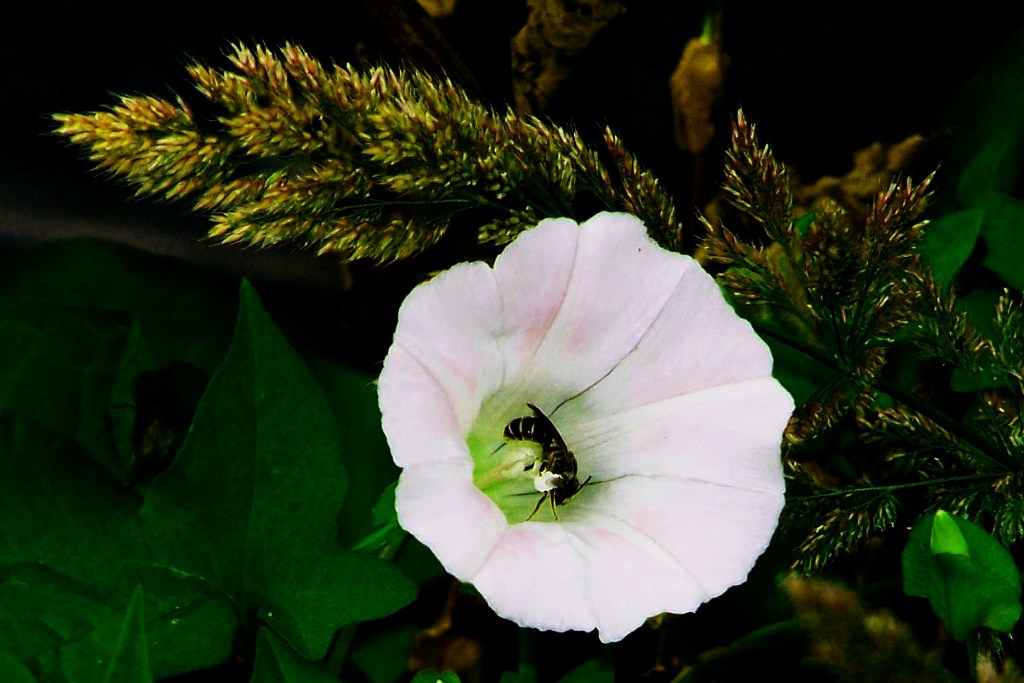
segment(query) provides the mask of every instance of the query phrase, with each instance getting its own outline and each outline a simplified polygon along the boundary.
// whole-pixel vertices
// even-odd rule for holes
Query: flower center
[[[550,418],[534,404],[526,403],[533,415],[522,415],[509,420],[501,430],[501,440],[474,438],[478,431],[475,427],[468,441],[475,462],[473,482],[499,506],[510,523],[518,523],[535,519],[539,521],[558,521],[557,508],[566,504],[590,481],[590,477],[581,482],[577,473],[578,466],[575,456]]]

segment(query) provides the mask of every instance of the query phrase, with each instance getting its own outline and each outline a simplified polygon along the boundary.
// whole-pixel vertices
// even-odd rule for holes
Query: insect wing
[[[563,438],[558,430],[548,416],[535,405],[531,403],[527,403],[528,407],[534,412],[537,427],[534,431],[545,450],[554,450],[568,452],[568,448]]]

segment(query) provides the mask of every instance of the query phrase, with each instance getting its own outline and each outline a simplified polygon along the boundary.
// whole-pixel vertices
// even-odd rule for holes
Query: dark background
[[[258,10],[253,4],[104,2],[92,5],[71,0],[10,7],[0,22],[0,98],[0,252],[22,250],[40,242],[84,236],[113,240],[186,261],[225,276],[225,289],[235,291],[241,274],[254,280],[275,321],[318,345],[375,375],[393,329],[393,311],[415,277],[430,267],[345,270],[333,259],[282,251],[260,252],[203,241],[207,223],[182,205],[133,198],[130,190],[93,171],[79,152],[51,134],[53,112],[94,110],[111,104],[116,93],[194,96],[182,68],[190,57],[220,66],[228,40],[260,41],[272,46],[294,40],[322,59],[409,62],[427,69],[464,69],[455,76],[473,93],[499,107],[511,100],[508,42],[528,15],[525,0],[460,0],[457,15],[435,23],[440,34],[431,34],[407,3],[390,0],[336,0],[330,3],[280,3]],[[855,3],[723,3],[725,48],[730,60],[721,123],[740,105],[780,156],[808,180],[824,174],[841,175],[850,168],[852,152],[874,141],[896,142],[915,132],[943,139],[942,111],[971,76],[1024,25],[1019,14],[987,1],[937,8],[939,3],[870,1]],[[590,46],[548,115],[591,136],[606,122],[675,192],[681,214],[693,211],[685,202],[691,160],[673,146],[667,81],[687,40],[699,32],[706,4],[681,0],[634,0],[631,10]]]
[[[511,100],[508,43],[528,15],[524,0],[460,0],[455,16],[435,22],[439,36],[423,31],[412,1],[341,0],[329,3],[218,4],[193,1],[151,4],[121,1],[92,4],[76,2],[23,3],[0,22],[0,49],[3,53],[0,117],[0,247],[78,235],[100,236],[291,287],[330,290],[340,285],[335,261],[226,248],[201,243],[206,221],[191,215],[185,206],[132,198],[131,191],[93,171],[77,151],[49,133],[51,112],[94,110],[112,103],[112,93],[178,94],[195,99],[182,67],[190,57],[220,66],[228,40],[261,41],[271,46],[294,40],[323,60],[409,61],[429,69],[463,67],[454,74],[472,92],[500,107]],[[783,160],[794,165],[804,179],[848,171],[851,153],[873,141],[895,142],[914,132],[933,133],[943,107],[969,77],[1023,25],[1019,12],[988,2],[953,4],[866,1],[855,3],[723,3],[725,48],[730,60],[723,118],[740,105]],[[667,81],[687,39],[699,32],[706,3],[636,0],[627,13],[591,45],[548,114],[591,135],[605,122],[676,192],[684,213],[689,159],[672,145]],[[425,42],[417,45],[404,31],[410,18]]]

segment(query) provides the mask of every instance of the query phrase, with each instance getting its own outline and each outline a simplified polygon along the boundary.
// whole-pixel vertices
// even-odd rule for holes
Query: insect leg
[[[538,501],[536,505],[531,513],[525,521],[530,521],[537,513],[543,504],[546,498],[547,500],[550,496],[550,492],[544,492]]]

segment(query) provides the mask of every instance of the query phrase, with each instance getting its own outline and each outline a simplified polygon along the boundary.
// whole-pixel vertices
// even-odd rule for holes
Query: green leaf
[[[149,658],[154,678],[158,679],[216,666],[229,658],[234,647],[238,616],[230,600],[225,594],[199,579],[162,567],[155,566],[145,567],[135,566],[134,573],[139,583],[145,587],[145,631],[147,638]]]
[[[55,353],[39,347],[34,356],[42,356],[42,365],[33,358],[23,366],[42,369],[66,355],[79,355],[99,362],[107,353],[94,353],[90,337],[73,328],[76,318],[62,315],[58,311],[94,311],[133,326],[105,398],[83,395],[77,382],[54,380],[42,372],[28,392],[19,391],[24,408],[32,405],[33,390],[50,394],[50,405],[66,399],[72,409],[83,409],[83,418],[98,413],[104,420],[92,434],[100,448],[86,442],[94,456],[125,482],[163,468],[178,446],[194,410],[195,402],[181,402],[182,394],[168,390],[181,389],[184,380],[201,377],[200,391],[221,359],[229,343],[236,302],[237,280],[221,280],[185,263],[116,244],[78,239],[36,245],[28,248],[0,253],[0,297],[28,300],[42,311],[56,311]],[[171,386],[157,386],[145,381],[149,370],[174,368]],[[45,424],[57,428],[55,421],[68,411],[55,411]],[[26,343],[13,347],[31,354],[37,347]],[[109,333],[119,333],[116,327],[105,326]]]
[[[317,664],[304,659],[279,636],[267,628],[261,628],[257,636],[255,663],[251,683],[337,683],[338,679]]]
[[[1024,289],[1024,269],[1019,258],[1019,245],[1024,234],[1024,203],[1013,197],[1022,168],[1022,152],[1024,148],[1024,89],[1019,87],[1021,71],[1024,67],[1024,30],[1014,36],[956,97],[940,123],[940,127],[955,131],[945,161],[946,173],[957,179],[956,198],[958,207],[981,212],[980,233],[988,246],[984,264],[1017,289]],[[967,235],[962,233],[950,246],[958,256],[938,266],[937,280],[949,274],[961,254],[965,252]],[[962,228],[971,232],[975,217],[959,212],[935,222],[939,224],[948,219],[963,222]],[[925,243],[938,247],[926,234]]]
[[[26,649],[13,650],[26,661],[43,658],[57,662],[49,668],[63,672],[66,662],[81,660],[98,677],[93,662],[110,654],[133,591],[140,583],[146,585],[145,624],[151,667],[156,678],[217,665],[230,655],[237,618],[224,595],[200,581],[160,566],[137,520],[138,497],[121,487],[77,445],[54,433],[10,418],[0,418],[0,565],[6,565],[6,579],[0,586],[0,608],[11,606],[7,617],[0,617],[0,626],[9,636],[0,636],[0,643],[21,643]],[[102,634],[96,646],[86,645],[83,636],[94,632]]]
[[[117,594],[102,590],[40,564],[24,563],[0,567],[0,640],[14,657],[38,672],[41,679],[47,681],[150,681],[154,675],[161,677],[216,664],[230,654],[231,628],[219,641],[228,644],[217,659],[204,658],[202,652],[210,652],[211,644],[198,641],[196,651],[168,666],[149,661],[150,648],[161,643],[155,638],[172,639],[178,635],[166,627],[168,621],[165,616],[156,614],[144,620],[143,595],[139,590],[127,601]],[[197,621],[188,611],[188,604],[175,609],[179,629],[189,630]],[[209,630],[196,629],[195,639],[217,640]],[[149,634],[147,624],[154,625],[157,633]]]
[[[946,286],[951,284],[957,273],[972,253],[980,233],[985,213],[982,209],[972,209],[946,215],[929,223],[918,247],[925,265],[931,269],[934,279],[940,284]]]
[[[431,550],[407,533],[397,554],[393,559],[395,563],[402,571],[419,585],[423,585],[446,575],[445,570]]]
[[[87,239],[74,239],[40,244],[27,248],[0,253],[0,293],[71,306],[90,306],[129,313],[136,320],[157,367],[179,362],[195,366],[211,374],[220,362],[230,341],[232,315],[236,308],[237,280],[213,277],[209,272],[175,259],[158,256],[131,247]]]
[[[460,679],[456,673],[451,671],[438,672],[436,669],[427,669],[419,672],[413,677],[410,683],[460,683]]]
[[[78,445],[61,435],[18,419],[0,416],[0,563],[41,562],[65,570],[88,582],[101,581],[104,588],[115,586],[127,578],[120,568],[126,562],[146,562],[153,559],[133,518],[138,506],[138,499],[123,488]]]
[[[199,405],[192,428],[172,467],[157,478],[149,488],[142,513],[154,538],[180,569],[209,581],[232,596],[241,614],[255,616],[278,632],[306,659],[322,659],[336,630],[344,624],[383,617],[410,602],[415,594],[414,584],[390,564],[365,555],[341,550],[337,524],[347,485],[342,436],[329,401],[307,367],[268,318],[251,286],[243,284],[234,342]]]
[[[387,487],[393,485],[399,474],[399,468],[394,464],[382,428],[375,383],[372,378],[320,357],[312,357],[310,367],[325,390],[335,410],[343,441],[345,462],[350,479],[348,490],[342,511],[341,536],[343,543],[351,548],[382,524],[371,518],[371,510],[380,500]]]
[[[391,624],[387,629],[359,629],[356,634],[349,657],[350,662],[369,680],[375,683],[398,683],[408,680],[408,657],[414,646],[416,634],[420,631],[420,627],[410,623]]]
[[[146,363],[145,353],[130,315],[122,312],[45,303],[37,300],[0,297],[0,348],[10,350],[0,355],[0,412],[18,415],[76,440],[95,458],[123,482],[130,480],[131,446],[123,443],[116,456],[110,428],[113,411],[130,421],[135,413],[124,395]]]
[[[109,658],[108,664],[102,680],[105,683],[151,683],[153,677],[150,669],[148,648],[146,641],[142,589],[137,587],[133,592],[115,647]]]
[[[982,205],[984,209],[984,220],[981,227],[981,232],[988,248],[983,264],[997,273],[1009,284],[1019,290],[1024,291],[1024,260],[1020,256],[1020,246],[1024,237],[1024,200],[996,193],[985,194]]]
[[[373,522],[377,529],[365,537],[352,548],[362,552],[372,552],[390,546],[396,546],[405,537],[405,531],[399,526],[395,504],[395,493],[397,482],[393,482],[383,492],[377,503],[373,506],[372,515]]]
[[[38,683],[36,678],[26,666],[14,655],[11,652],[0,650],[0,679],[6,683]]]
[[[815,214],[812,210],[807,212],[794,220],[793,225],[794,228],[799,235],[806,236],[812,224],[814,224]]]
[[[964,641],[981,626],[1004,632],[1011,632],[1021,614],[1021,584],[1019,572],[1008,551],[979,526],[941,511],[923,517],[915,524],[903,554],[904,590],[905,594],[928,598],[934,612],[954,639]]]
[[[940,127],[955,130],[947,168],[959,175],[958,198],[965,208],[979,207],[979,194],[990,192],[1007,192],[1013,188],[1021,166],[1021,150],[1024,143],[1024,90],[1019,87],[1021,71],[1024,67],[1024,31],[1020,31],[988,62],[956,96],[949,110],[943,114]]]
[[[968,545],[954,518],[944,511],[938,510],[934,516],[930,540],[930,549],[933,555],[944,553],[966,557],[970,557]]]
[[[559,683],[614,683],[615,679],[614,670],[610,662],[607,658],[602,656],[591,659],[579,666],[560,680]]]
[[[968,163],[961,176],[958,191],[958,197],[965,207],[972,208],[986,206],[990,197],[994,194],[1012,189],[1020,169],[1022,121],[1018,110],[1017,116],[1001,122],[992,128],[987,137],[979,142],[975,154]],[[1019,100],[1016,104],[1019,111],[1024,105],[1024,100]],[[1019,94],[1020,88],[1010,88]]]
[[[13,656],[26,664],[31,662],[43,681],[73,680],[99,681],[103,675],[105,660],[113,648],[122,614],[106,597],[84,584],[42,565],[23,564],[0,566],[0,640]]]

